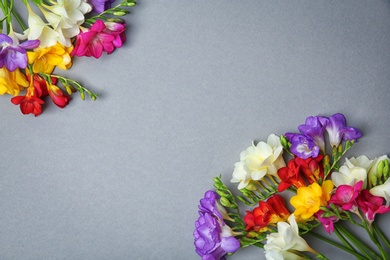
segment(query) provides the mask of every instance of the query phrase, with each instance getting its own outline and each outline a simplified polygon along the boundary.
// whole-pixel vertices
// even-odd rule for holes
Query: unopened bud
[[[380,178],[382,177],[385,164],[384,160],[383,160],[379,162],[377,166],[376,173],[377,177]]]
[[[371,187],[373,187],[377,185],[377,178],[375,174],[371,174],[370,176],[369,174],[369,180],[371,184]]]
[[[113,15],[118,16],[123,16],[127,14],[126,12],[122,11],[116,11],[118,12],[113,12]]]
[[[221,197],[220,199],[220,203],[225,207],[229,207],[227,208],[231,207],[231,204],[229,200],[225,197]]]
[[[80,96],[82,100],[85,100],[85,93],[84,92],[80,92]]]

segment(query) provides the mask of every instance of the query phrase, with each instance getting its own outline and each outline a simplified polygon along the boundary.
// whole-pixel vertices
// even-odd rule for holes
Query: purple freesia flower
[[[205,260],[214,260],[225,259],[224,256],[227,253],[232,253],[237,251],[240,247],[240,243],[235,237],[231,235],[231,231],[229,227],[225,225],[223,221],[221,222],[213,215],[207,212],[203,212],[199,211],[200,216],[195,223],[196,228],[193,234],[195,240],[194,245],[195,245],[197,254],[201,256]]]
[[[203,212],[207,212],[216,216],[222,221],[224,217],[227,213],[226,209],[219,203],[220,196],[215,192],[210,190],[205,193],[204,197],[200,201],[199,210]]]
[[[225,259],[224,256],[227,253],[232,253],[236,251],[240,248],[240,242],[233,236],[231,228],[223,221],[223,216],[228,214],[226,210],[218,201],[220,197],[216,192],[209,190],[200,201],[199,210],[199,219],[195,222],[194,241],[196,252],[204,259],[208,259],[212,260]]]
[[[94,11],[99,13],[103,12],[108,9],[111,8],[111,4],[116,0],[90,0],[88,1],[92,6]]]
[[[27,64],[27,60],[26,49],[33,49],[39,46],[40,40],[29,40],[24,42],[20,44],[18,42],[14,42],[12,38],[5,34],[0,34],[0,68],[5,67],[10,71],[14,71],[18,68],[22,68],[22,69],[26,68]]]
[[[315,158],[317,157],[320,151],[320,148],[312,138],[303,134],[286,133],[285,136],[288,138],[292,145],[290,149],[291,152],[296,156],[303,159],[306,159],[310,157]]]
[[[362,136],[362,133],[357,128],[351,127],[347,127],[346,124],[346,120],[343,114],[339,113],[337,113],[328,118],[321,118],[320,120],[323,125],[326,125],[326,130],[328,133],[329,137],[329,141],[332,146],[337,146],[340,144],[341,140],[355,140],[355,141]]]
[[[319,146],[322,151],[325,151],[324,134],[326,128],[326,124],[327,122],[322,117],[312,116],[311,116],[306,119],[305,124],[299,125],[298,129],[301,133],[313,139],[317,145],[318,146]]]

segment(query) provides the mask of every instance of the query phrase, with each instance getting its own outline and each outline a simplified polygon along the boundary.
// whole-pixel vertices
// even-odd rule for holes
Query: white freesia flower
[[[331,177],[334,184],[337,187],[341,185],[345,185],[354,186],[358,181],[363,181],[363,189],[367,187],[367,178],[368,172],[372,166],[373,160],[369,160],[366,156],[363,155],[356,158],[353,157],[349,159],[346,158],[346,162],[340,168],[338,172],[333,172]]]
[[[389,207],[390,205],[390,178],[388,179],[387,179],[385,183],[381,185],[376,186],[370,189],[370,193],[375,196],[378,196],[384,198],[386,201],[386,207]]]
[[[59,0],[55,1],[53,0],[49,2],[52,5],[41,5],[49,11],[41,10],[45,17],[55,31],[59,34],[58,41],[65,46],[69,47],[71,44],[71,38],[77,35],[80,31],[79,25],[84,24],[84,15],[92,10],[92,6],[84,0]]]
[[[28,40],[40,40],[40,46],[42,47],[46,47],[55,45],[57,43],[57,39],[59,35],[59,34],[46,24],[38,15],[34,13],[29,5],[27,5],[28,13],[29,11],[28,20],[28,24],[29,28],[24,32],[27,36]]]
[[[279,168],[286,166],[282,156],[283,148],[280,142],[280,138],[272,133],[268,138],[267,143],[263,142],[260,142],[256,145],[253,144],[245,150],[240,154],[240,162],[236,162],[231,182],[235,183],[239,183],[238,188],[239,189],[245,188],[251,180],[260,180],[267,174],[277,176],[277,172]]]
[[[264,251],[266,259],[271,260],[296,259],[306,259],[294,253],[294,251],[308,251],[314,253],[316,253],[299,234],[299,230],[295,218],[294,214],[291,214],[288,220],[290,224],[286,222],[277,222],[277,228],[278,232],[269,234],[267,236],[267,241],[264,247],[265,251]]]

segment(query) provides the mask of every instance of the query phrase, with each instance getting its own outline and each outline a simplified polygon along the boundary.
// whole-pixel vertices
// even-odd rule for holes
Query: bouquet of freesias
[[[15,6],[14,0],[0,0],[0,7],[4,16],[0,22],[0,95],[8,94],[12,95],[11,102],[16,105],[20,105],[21,113],[26,114],[33,114],[37,116],[42,113],[42,105],[47,95],[58,107],[63,108],[69,103],[71,94],[78,91],[83,101],[87,93],[92,100],[96,100],[97,95],[75,80],[54,73],[54,69],[66,70],[71,68],[73,56],[100,58],[103,52],[110,54],[117,48],[121,47],[125,39],[125,21],[119,17],[126,16],[129,12],[128,8],[136,4],[135,0],[123,0],[114,7],[114,0],[22,0],[27,13],[27,21],[24,21]]]
[[[214,190],[208,190],[200,201],[199,210],[199,217],[195,224],[194,234],[196,251],[203,259],[224,259],[226,255],[232,254],[241,248],[253,245],[264,249],[266,259],[327,259],[326,255],[312,248],[304,238],[309,234],[343,250],[359,259],[390,259],[390,243],[375,221],[376,216],[390,211],[390,184],[389,157],[385,155],[370,159],[363,155],[356,157],[345,157],[346,153],[363,134],[356,128],[347,126],[345,116],[339,113],[329,117],[319,116],[309,116],[304,124],[298,127],[299,133],[289,133],[279,136],[271,134],[266,142],[254,143],[240,154],[240,161],[235,164],[231,182],[238,183],[238,191],[232,191],[221,181],[221,176],[214,178]],[[360,234],[367,234],[366,238],[358,237],[351,230],[351,225],[354,231],[361,229]],[[318,232],[322,225],[326,232]]]

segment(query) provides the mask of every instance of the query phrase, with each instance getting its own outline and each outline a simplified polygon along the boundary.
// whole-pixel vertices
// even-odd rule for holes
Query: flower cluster
[[[14,0],[0,0],[0,7],[4,16],[0,22],[0,95],[8,94],[12,95],[11,102],[16,105],[20,105],[21,113],[26,114],[33,114],[37,116],[41,114],[45,96],[49,96],[58,107],[63,108],[69,104],[71,94],[78,91],[83,101],[86,93],[92,100],[96,100],[97,95],[86,88],[75,80],[58,75],[54,73],[55,69],[66,70],[72,66],[72,61],[75,56],[100,58],[104,52],[110,54],[117,48],[121,47],[126,40],[125,33],[126,24],[121,17],[129,13],[128,8],[136,4],[135,0],[122,0],[118,5],[112,6],[115,0],[22,0],[28,14],[26,26],[14,6]],[[20,33],[14,31],[17,27],[22,29]],[[25,95],[19,95],[22,90]]]
[[[310,116],[298,129],[299,133],[286,133],[280,136],[271,133],[267,141],[251,145],[240,154],[240,161],[235,164],[231,183],[238,183],[238,190],[241,195],[234,195],[221,180],[221,176],[214,178],[215,191],[209,189],[200,203],[199,210],[200,218],[196,221],[194,234],[196,251],[203,259],[223,259],[226,255],[251,245],[263,248],[266,259],[310,259],[314,257],[321,259],[327,259],[325,255],[312,248],[304,238],[306,233],[331,244],[360,259],[390,259],[390,242],[375,222],[376,216],[390,211],[390,173],[388,156],[384,155],[371,159],[364,155],[349,158],[345,155],[362,135],[358,128],[347,126],[345,116],[339,113],[329,117],[321,116]],[[372,243],[363,243],[361,239],[357,238],[342,224],[346,221],[366,232]],[[339,242],[334,241],[316,231],[322,226],[330,236],[338,236]],[[244,206],[246,210],[243,215],[240,211]]]

